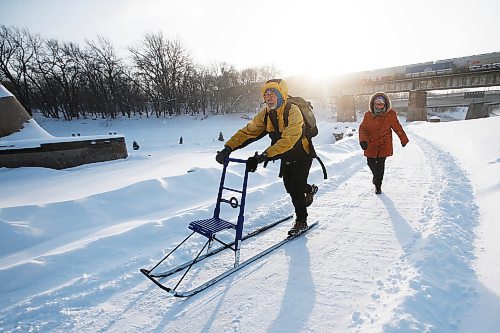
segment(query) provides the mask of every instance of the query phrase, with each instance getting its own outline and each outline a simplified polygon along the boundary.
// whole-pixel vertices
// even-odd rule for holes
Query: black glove
[[[229,156],[232,151],[232,149],[226,146],[225,146],[223,150],[218,152],[215,159],[216,159],[217,162],[221,164],[224,164],[224,160],[229,157]]]
[[[366,150],[368,148],[368,144],[367,141],[362,141],[361,140],[360,145],[363,150]]]
[[[256,151],[255,155],[248,158],[246,164],[247,168],[249,172],[255,172],[259,163],[262,163],[267,161],[268,159],[268,157],[266,153],[265,152],[259,155]]]
[[[257,163],[259,163],[259,164],[267,161],[268,159],[267,153],[265,152],[263,153],[255,156]]]

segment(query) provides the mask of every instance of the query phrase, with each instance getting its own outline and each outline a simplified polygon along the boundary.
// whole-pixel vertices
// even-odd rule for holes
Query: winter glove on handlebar
[[[262,163],[267,161],[268,159],[268,157],[266,153],[265,152],[259,155],[256,151],[255,155],[248,158],[247,161],[246,165],[249,172],[255,172],[259,163]]]
[[[268,159],[267,153],[265,152],[263,153],[255,156],[257,163],[259,163],[259,164],[267,161]]]
[[[368,144],[367,141],[362,141],[361,140],[360,145],[363,150],[366,150],[368,148]]]
[[[220,164],[224,164],[224,160],[229,157],[229,156],[232,151],[232,149],[226,146],[225,146],[223,150],[218,152],[215,159]]]

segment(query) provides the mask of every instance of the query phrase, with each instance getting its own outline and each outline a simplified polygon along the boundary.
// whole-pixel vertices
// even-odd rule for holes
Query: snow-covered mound
[[[20,142],[24,141],[25,144],[27,140],[40,140],[44,142],[48,139],[55,138],[42,128],[34,119],[30,119],[27,123],[24,123],[24,127],[21,131],[13,133],[0,139],[4,142],[2,145],[15,145],[19,147],[24,147],[27,145]],[[39,146],[39,143],[36,143],[36,146]]]
[[[13,96],[11,92],[7,90],[4,86],[0,84],[0,98],[7,97],[11,97]]]
[[[17,145],[14,141],[53,138],[53,136],[48,133],[41,127],[37,123],[28,113],[13,95],[4,86],[0,84],[0,97],[1,101],[0,106],[0,148]]]

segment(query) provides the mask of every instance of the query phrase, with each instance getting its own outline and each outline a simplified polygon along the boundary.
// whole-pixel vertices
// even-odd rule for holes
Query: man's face
[[[267,90],[264,94],[264,100],[265,102],[271,110],[275,109],[277,106],[278,98],[275,92],[271,90]]]

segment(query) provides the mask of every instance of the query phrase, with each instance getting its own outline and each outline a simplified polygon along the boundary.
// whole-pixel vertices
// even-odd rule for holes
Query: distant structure
[[[407,116],[406,122],[417,121],[427,121],[427,92],[418,90],[419,91],[410,91],[409,96]]]
[[[124,136],[115,135],[111,137],[107,136],[54,137],[47,132],[32,118],[18,101],[4,86],[0,84],[0,167],[46,167],[56,169],[62,169],[90,163],[107,161],[128,157]]]
[[[488,107],[485,103],[470,103],[469,106],[468,111],[465,118],[467,120],[472,119],[485,118],[489,117],[490,111]]]
[[[337,122],[356,122],[357,120],[354,101],[354,97],[350,95],[343,95],[338,97],[336,102],[337,106]]]
[[[133,142],[133,146],[132,144],[134,150],[138,150],[140,147],[138,143],[134,140]]]

